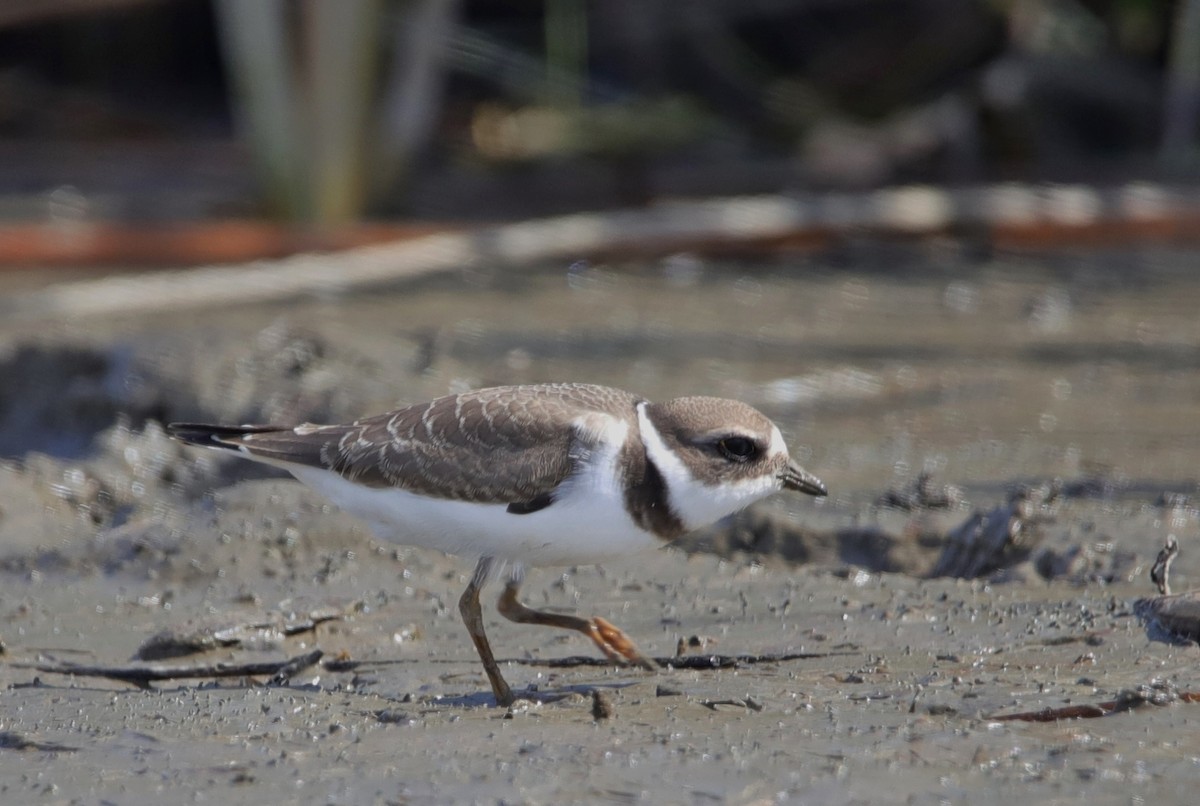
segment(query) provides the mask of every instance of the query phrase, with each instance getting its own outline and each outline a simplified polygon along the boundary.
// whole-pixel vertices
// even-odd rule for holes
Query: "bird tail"
[[[233,426],[189,423],[172,423],[167,426],[168,434],[186,444],[237,452],[245,458],[285,467],[296,465],[325,466],[324,455],[331,442],[335,446],[345,427],[306,424],[295,427],[260,425]]]
[[[189,423],[172,423],[167,425],[166,430],[173,437],[184,443],[206,447],[238,450],[238,440],[247,435],[282,431],[287,430],[278,426],[258,425],[247,425],[237,426]]]

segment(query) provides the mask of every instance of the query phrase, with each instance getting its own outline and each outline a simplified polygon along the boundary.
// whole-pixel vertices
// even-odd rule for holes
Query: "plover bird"
[[[610,659],[656,668],[625,633],[601,617],[587,618],[533,610],[517,598],[526,567],[599,563],[661,545],[785,488],[821,497],[827,492],[822,481],[792,461],[779,429],[763,414],[739,401],[709,397],[684,397],[657,404],[618,389],[582,384],[548,384],[489,388],[445,397],[341,425],[302,424],[298,426],[170,424],[169,433],[186,443],[236,452],[249,459],[283,468],[345,511],[364,519],[381,539],[479,559],[458,605],[481,660],[498,704],[510,705],[515,699],[496,662],[484,630],[479,595],[492,575],[507,567],[508,579],[497,603],[500,614],[516,622],[559,627],[584,633]]]

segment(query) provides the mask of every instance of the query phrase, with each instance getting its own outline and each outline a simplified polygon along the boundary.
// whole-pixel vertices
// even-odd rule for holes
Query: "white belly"
[[[491,556],[504,561],[536,565],[565,565],[597,563],[611,560],[621,555],[662,546],[664,541],[637,527],[627,513],[618,485],[578,483],[560,487],[558,498],[547,508],[524,515],[508,513],[505,505],[481,504],[430,498],[397,489],[368,488],[346,480],[332,472],[315,468],[286,466],[291,473],[345,511],[363,519],[381,539],[403,544],[432,548],[462,556]]]

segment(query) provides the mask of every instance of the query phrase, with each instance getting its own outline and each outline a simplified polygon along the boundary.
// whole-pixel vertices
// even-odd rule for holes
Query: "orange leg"
[[[518,600],[519,582],[514,580],[507,583],[498,601],[498,609],[501,614],[514,622],[549,626],[573,630],[588,636],[609,659],[618,662],[628,662],[649,670],[657,670],[657,664],[642,654],[633,641],[621,630],[601,617],[585,618],[534,610]]]
[[[494,693],[497,704],[502,707],[507,707],[513,704],[515,698],[509,686],[502,676],[485,633],[479,598],[480,590],[489,577],[493,559],[485,557],[479,561],[469,584],[459,600],[459,610],[473,642],[481,659]]]

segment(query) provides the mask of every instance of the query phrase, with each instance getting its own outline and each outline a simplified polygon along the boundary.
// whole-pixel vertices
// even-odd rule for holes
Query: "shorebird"
[[[498,611],[511,621],[570,629],[588,636],[609,659],[657,668],[625,633],[600,616],[588,618],[533,610],[518,599],[526,567],[599,563],[661,545],[785,488],[820,497],[827,493],[823,482],[791,460],[780,430],[759,411],[739,401],[710,397],[682,397],[657,404],[613,387],[566,383],[488,388],[449,396],[345,424],[300,426],[171,424],[168,432],[185,443],[234,452],[246,458],[282,468],[344,510],[365,520],[381,539],[477,558],[473,575],[459,602],[460,613],[481,659],[498,705],[510,705],[516,698],[501,673],[484,630],[479,597],[490,577],[507,566],[509,577],[498,600]]]

